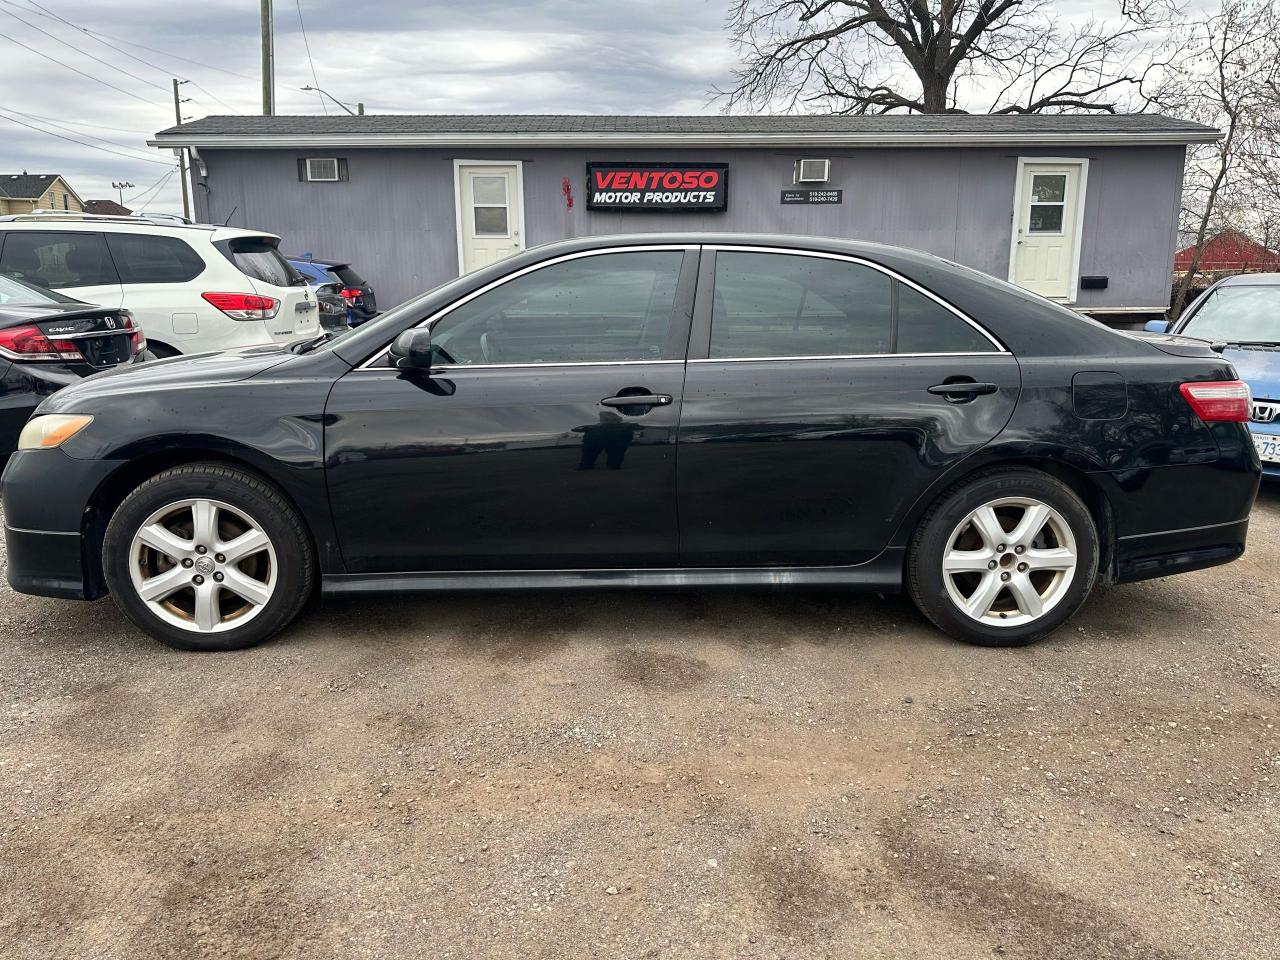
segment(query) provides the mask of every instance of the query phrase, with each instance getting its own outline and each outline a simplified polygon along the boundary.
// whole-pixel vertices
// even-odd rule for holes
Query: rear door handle
[[[928,388],[929,394],[940,395],[952,402],[965,402],[973,399],[978,396],[996,393],[999,389],[997,384],[967,381],[959,381],[934,385]]]
[[[599,402],[605,406],[615,408],[634,406],[642,406],[649,407],[670,405],[673,401],[673,396],[664,394],[636,394],[634,395],[621,395],[604,398]]]

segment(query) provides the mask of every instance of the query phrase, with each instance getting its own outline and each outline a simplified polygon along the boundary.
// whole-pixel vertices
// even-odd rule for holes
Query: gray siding
[[[282,235],[287,252],[350,260],[376,287],[385,308],[458,274],[452,161],[518,159],[524,162],[525,238],[529,245],[580,235],[669,230],[754,231],[871,240],[926,250],[1003,278],[1007,276],[1017,157],[1083,156],[1090,159],[1080,273],[1108,275],[1108,290],[1080,291],[1079,307],[1164,307],[1168,300],[1184,154],[1182,146],[1033,149],[870,149],[840,152],[812,150],[804,156],[831,156],[832,187],[844,190],[843,205],[780,205],[780,189],[791,187],[793,161],[802,154],[765,150],[500,150],[354,149],[306,152],[313,156],[340,154],[348,159],[350,181],[339,183],[304,183],[297,176],[297,150],[201,150],[209,175],[196,189],[197,213],[200,219],[260,229]],[[728,212],[718,214],[592,213],[585,206],[586,160],[729,162]],[[566,176],[573,187],[574,207],[567,209],[561,189]]]

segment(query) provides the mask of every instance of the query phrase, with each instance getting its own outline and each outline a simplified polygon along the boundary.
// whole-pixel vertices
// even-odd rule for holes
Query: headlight
[[[72,415],[50,414],[33,417],[23,428],[18,439],[17,450],[31,450],[56,448],[85,428],[94,418],[89,415]]]

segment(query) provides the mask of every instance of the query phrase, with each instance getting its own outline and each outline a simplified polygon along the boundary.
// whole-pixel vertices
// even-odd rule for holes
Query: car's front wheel
[[[288,624],[297,614],[312,590],[314,565],[311,544],[297,512],[277,489],[252,474],[218,463],[195,463],[165,470],[141,484],[119,506],[108,525],[103,546],[103,569],[114,600],[134,623],[159,641],[183,650],[227,650],[247,647],[264,641]]]
[[[1069,618],[1086,599],[1096,579],[1099,551],[1097,530],[1089,510],[1072,489],[1055,478],[1029,468],[1006,468],[987,473],[951,489],[924,515],[911,545],[908,561],[908,590],[919,609],[942,630],[965,641],[986,646],[1025,645],[1045,636]]]

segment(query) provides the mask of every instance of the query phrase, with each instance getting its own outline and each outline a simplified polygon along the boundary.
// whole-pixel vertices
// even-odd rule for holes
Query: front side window
[[[43,286],[55,288],[75,288],[119,283],[118,277],[101,234],[86,232],[54,232],[15,230],[5,235],[3,251],[0,255],[0,271]]]
[[[176,237],[139,234],[108,234],[107,242],[122,283],[178,283],[190,281],[204,271],[206,264],[187,243]]]
[[[1207,340],[1234,343],[1280,343],[1280,286],[1241,286],[1222,286],[1208,294],[1204,303],[1200,305],[1180,333]]]
[[[872,267],[847,261],[794,254],[720,251],[716,258],[709,357],[726,359],[863,356],[902,353],[988,352],[996,349],[990,340],[946,307],[917,290]]]
[[[453,310],[432,326],[432,346],[441,364],[512,364],[657,360],[664,358],[683,253],[679,251],[638,251],[596,255],[553,264],[506,282]]]

